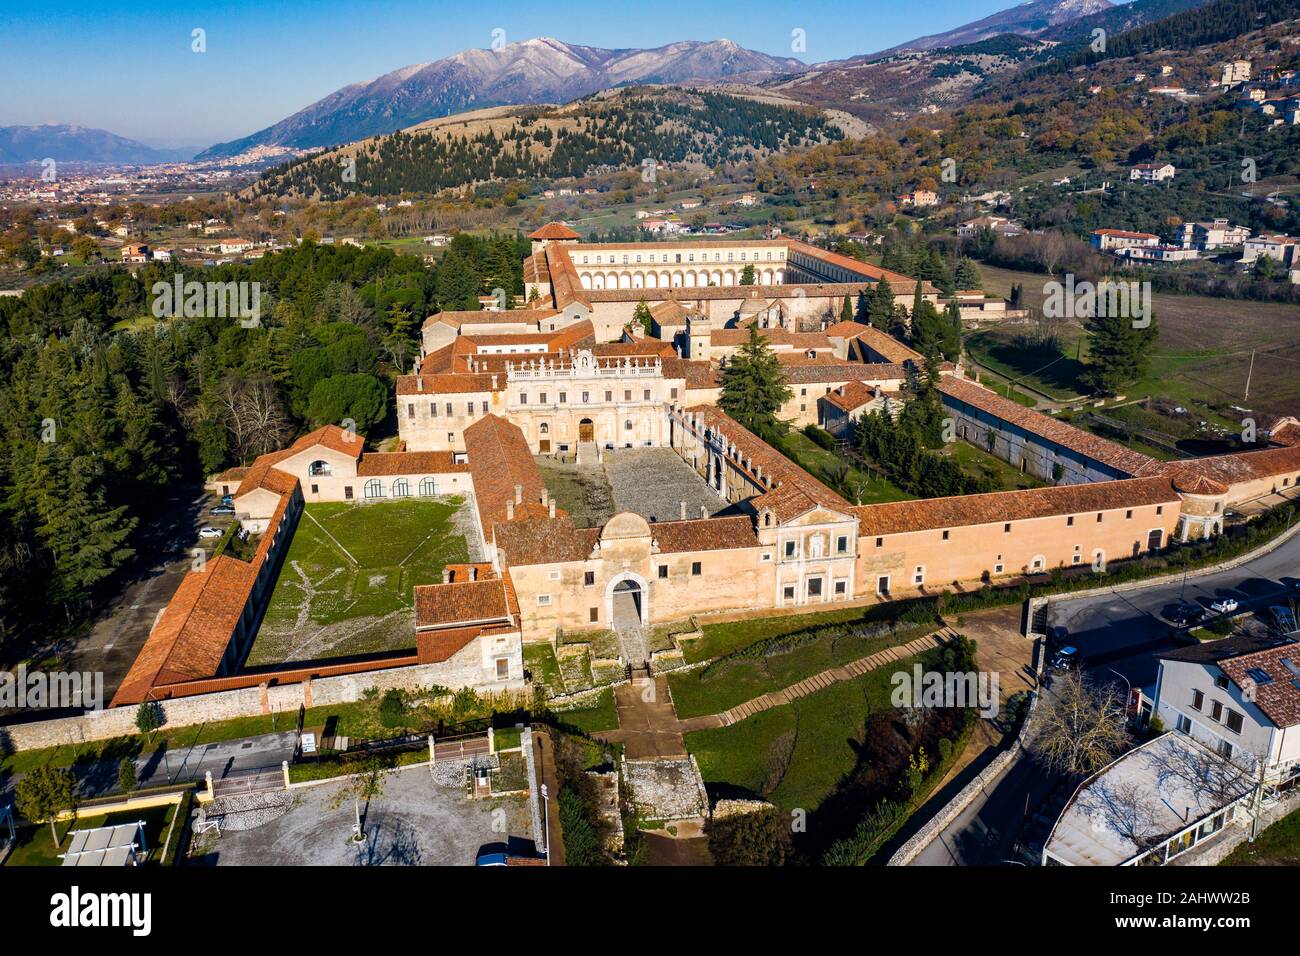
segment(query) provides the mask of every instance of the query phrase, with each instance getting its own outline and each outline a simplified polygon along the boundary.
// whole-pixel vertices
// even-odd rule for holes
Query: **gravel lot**
[[[510,836],[531,838],[532,830],[526,797],[467,800],[459,787],[434,785],[428,766],[418,766],[399,771],[385,779],[385,792],[363,813],[368,841],[359,848],[349,842],[354,818],[351,799],[335,809],[330,805],[341,787],[337,782],[293,790],[293,807],[253,829],[224,832],[200,862],[215,865],[260,865],[289,866],[320,865],[370,866],[375,865],[473,865],[481,845],[505,841]]]

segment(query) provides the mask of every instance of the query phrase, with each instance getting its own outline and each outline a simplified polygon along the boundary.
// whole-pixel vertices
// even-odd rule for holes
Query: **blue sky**
[[[207,145],[260,130],[348,83],[366,80],[405,65],[435,60],[469,47],[489,47],[494,29],[504,29],[508,42],[540,35],[600,47],[653,47],[678,40],[730,38],[745,47],[813,62],[879,50],[920,35],[945,30],[1015,4],[1010,0],[934,0],[906,3],[888,0],[633,2],[629,0],[545,0],[492,2],[301,0],[211,3],[105,0],[98,2],[0,0],[0,126],[68,122],[100,128],[156,145]],[[197,27],[206,30],[207,53],[191,52],[191,32]],[[806,30],[807,53],[791,54],[791,30]]]

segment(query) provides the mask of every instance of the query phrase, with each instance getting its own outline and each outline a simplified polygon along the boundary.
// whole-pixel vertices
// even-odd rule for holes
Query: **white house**
[[[1174,178],[1177,169],[1170,163],[1143,163],[1132,167],[1130,171],[1130,180],[1151,183],[1160,182]]]
[[[1091,244],[1100,251],[1114,251],[1132,247],[1153,247],[1159,244],[1159,236],[1148,233],[1105,228],[1094,230],[1091,234]]]

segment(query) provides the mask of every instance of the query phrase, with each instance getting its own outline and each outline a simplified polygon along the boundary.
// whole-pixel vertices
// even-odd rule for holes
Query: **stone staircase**
[[[871,655],[819,673],[780,690],[749,700],[718,715],[722,726],[727,726],[769,709],[787,704],[795,700],[824,689],[836,683],[851,680],[890,663],[903,660],[944,645],[952,638],[954,632],[943,630],[894,647],[890,647]]]
[[[599,463],[601,458],[597,444],[594,442],[578,442],[576,452],[576,463],[580,466],[593,466]]]

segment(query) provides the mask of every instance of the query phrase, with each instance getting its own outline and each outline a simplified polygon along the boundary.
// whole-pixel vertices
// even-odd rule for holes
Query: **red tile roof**
[[[414,590],[417,629],[421,629],[490,624],[517,624],[517,606],[512,610],[513,598],[508,592],[506,578],[493,578],[457,581],[450,583],[417,586]]]
[[[941,393],[1018,427],[1031,434],[1131,476],[1144,473],[1155,464],[1154,459],[1116,443],[1076,428],[1066,423],[1026,408],[975,383],[953,375],[942,375],[938,387]]]
[[[854,506],[860,521],[860,533],[865,536],[889,534],[986,524],[993,524],[1063,515],[1083,514],[1151,505],[1178,504],[1181,500],[1167,479],[1156,477],[1068,485],[971,495]]]
[[[652,539],[658,546],[659,554],[751,548],[759,546],[752,519],[748,514],[681,521],[661,521],[650,524]]]
[[[1300,472],[1300,446],[1287,446],[1189,460],[1151,463],[1143,473],[1165,475],[1171,478],[1179,490],[1192,494],[1220,495],[1228,492],[1231,486]]]
[[[405,452],[367,453],[362,456],[357,468],[358,477],[452,473],[469,471],[469,465],[455,463],[453,452]]]
[[[469,469],[473,482],[475,500],[485,537],[491,541],[493,525],[506,521],[510,502],[514,501],[517,486],[521,487],[523,503],[539,505],[546,490],[543,479],[521,430],[515,425],[496,415],[487,415],[463,430]]]
[[[600,536],[600,528],[577,528],[566,514],[552,518],[539,516],[495,525],[494,531],[496,545],[501,562],[511,567],[582,561],[590,556]]]
[[[528,238],[534,240],[575,240],[581,238],[578,233],[566,225],[560,222],[550,222],[531,233]]]
[[[876,398],[875,389],[860,381],[855,381],[847,383],[839,389],[835,389],[821,398],[846,413],[850,413],[864,406]]]

